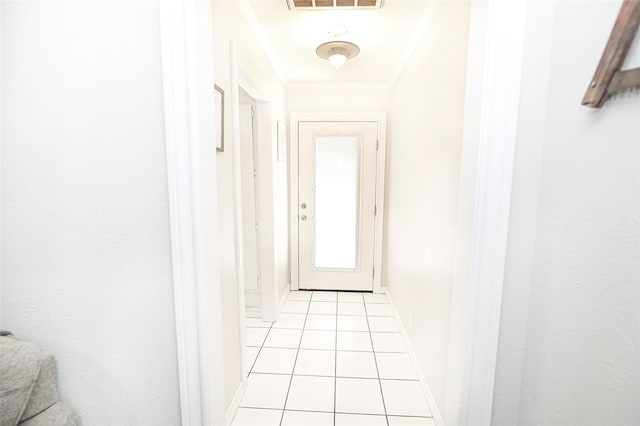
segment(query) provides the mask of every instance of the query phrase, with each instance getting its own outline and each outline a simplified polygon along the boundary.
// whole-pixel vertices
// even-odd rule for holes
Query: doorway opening
[[[257,137],[256,118],[256,101],[240,86],[239,91],[239,124],[240,180],[242,199],[243,256],[243,262],[245,301],[244,312],[247,317],[261,318],[262,308],[260,266],[260,254],[259,250],[260,244],[258,184],[258,173],[256,135]]]

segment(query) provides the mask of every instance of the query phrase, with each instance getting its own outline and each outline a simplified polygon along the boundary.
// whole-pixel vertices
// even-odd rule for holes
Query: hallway
[[[277,322],[267,323],[254,318],[246,320],[248,386],[232,424],[236,426],[247,425],[372,425],[418,425],[435,425],[410,358],[407,342],[403,338],[393,306],[384,294],[314,291],[291,291]]]
[[[604,80],[594,78],[623,5],[632,5],[640,28],[640,0],[552,1],[386,0],[369,9],[302,10],[286,0],[150,0],[118,2],[15,1],[0,1],[0,328],[55,355],[60,395],[87,425],[314,425],[563,426],[640,425],[640,90],[611,96],[599,110],[583,105],[585,90],[605,88]],[[352,194],[360,182],[375,183],[376,199],[344,215],[357,230],[369,230],[373,210],[375,265],[347,268],[372,277],[371,294],[289,290],[316,287],[303,280],[320,231],[315,186],[307,185],[320,162],[300,154],[301,130],[315,134],[294,118],[328,114],[336,121],[371,122],[370,115],[386,116],[378,128],[375,181],[353,172],[364,157],[349,149]],[[608,75],[619,82],[640,74],[640,32],[625,30],[636,38],[618,72]],[[328,42],[350,43],[360,48],[339,68],[317,50]],[[316,148],[338,133],[329,127],[316,135]],[[256,245],[255,256],[246,255],[247,240]]]

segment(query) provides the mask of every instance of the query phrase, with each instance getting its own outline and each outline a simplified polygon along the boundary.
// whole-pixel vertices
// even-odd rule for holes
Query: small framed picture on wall
[[[215,117],[216,139],[216,152],[224,152],[224,90],[217,85],[214,84],[215,92]]]

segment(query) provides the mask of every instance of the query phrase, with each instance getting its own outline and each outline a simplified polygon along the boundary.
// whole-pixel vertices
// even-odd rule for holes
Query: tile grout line
[[[267,338],[273,326],[274,322],[271,322],[271,323],[259,349],[249,370],[247,373],[247,379],[249,379],[252,373],[258,358],[263,348]],[[243,407],[237,406],[236,411],[233,416],[231,423],[233,424],[233,420],[234,421],[238,411],[238,410]],[[246,354],[246,350],[247,346],[245,344],[245,356]],[[259,327],[262,328],[267,328],[265,327]],[[240,405],[241,403],[243,401],[240,401]]]
[[[303,323],[302,333],[300,337],[300,341],[299,341],[297,350],[296,355],[291,373],[289,387],[288,387],[282,411],[282,413],[279,425],[281,426],[283,421],[284,416],[293,379],[296,365],[300,350],[301,343],[305,328],[309,310],[311,302],[313,296],[313,292],[311,292],[310,297],[308,303],[307,313],[305,315],[305,319]]]
[[[341,411],[336,411],[335,414],[344,414],[352,416],[361,416],[382,417],[386,416],[383,414],[373,414],[365,412]],[[408,419],[433,419],[433,416],[413,416],[405,414],[395,414],[391,417],[400,417]],[[254,410],[271,411],[283,411],[278,408],[252,407],[250,406],[238,407],[240,409]],[[331,414],[331,411],[309,410],[291,409],[286,411],[291,411],[301,413],[312,413]]]
[[[370,314],[369,317],[384,318],[395,318],[391,315],[378,315]],[[312,315],[331,316],[335,314],[331,313],[325,313],[310,312],[308,313]],[[339,314],[340,316],[361,317],[367,316],[368,315],[348,314]],[[292,314],[303,315],[306,313],[300,312],[294,312],[282,311],[281,314]],[[267,327],[246,326],[252,328],[265,328]],[[325,303],[330,303],[328,302],[322,302]],[[355,304],[354,302],[351,303]]]
[[[370,350],[347,349],[345,350],[339,350],[339,352],[374,352]],[[391,351],[388,350],[384,351],[377,351],[377,353],[400,354],[407,354],[407,352],[399,351]],[[326,351],[331,351],[334,349],[314,348],[310,348],[306,347],[301,349],[307,350]],[[296,347],[278,347],[266,346],[265,349],[296,349]],[[335,330],[320,330],[308,329],[305,331],[326,331],[330,332]],[[340,331],[348,333],[352,333],[355,331],[344,330]],[[255,346],[247,346],[254,348],[259,348],[261,347]],[[354,333],[368,333],[364,332],[357,331]]]
[[[335,377],[332,375],[310,374],[299,374],[299,373],[295,376],[302,377],[309,377],[326,378]],[[255,372],[251,374],[260,375],[283,376],[288,376],[291,374],[284,373],[262,372]],[[354,376],[344,376],[336,376],[337,378],[346,379],[376,379],[376,377]],[[419,382],[419,379],[407,379],[393,378],[395,379],[384,378],[383,380],[387,381],[410,382]],[[370,351],[339,351],[337,352],[356,353],[373,353]],[[301,350],[312,351],[312,350],[301,348]],[[327,349],[325,352],[329,352]]]
[[[386,417],[384,414],[374,414],[366,412],[339,411],[338,411],[334,414],[358,415],[363,416]],[[411,419],[432,419],[432,416],[403,415],[395,414],[391,417],[399,417]],[[294,409],[290,409],[286,411],[296,412],[311,413],[316,413],[331,414],[331,411],[310,410]],[[246,409],[258,410],[271,411],[282,411],[281,409],[273,408],[258,407],[248,406],[239,407],[239,408]]]
[[[374,346],[369,323],[369,318],[367,314],[367,326],[369,330],[369,335],[372,348],[372,352],[374,357],[374,362],[376,366],[376,370],[378,378],[378,382],[381,394],[381,398],[383,403],[384,414],[387,426],[389,426],[389,421],[387,412],[386,405],[384,398],[384,393],[382,387],[379,370],[377,360],[375,348]],[[365,313],[367,313],[367,308],[365,302]]]
[[[302,328],[290,327],[272,327],[276,330],[302,330]],[[335,331],[334,329],[322,328],[307,328],[307,330],[314,331]],[[397,331],[371,331],[376,333],[393,334],[403,334]],[[343,331],[356,332],[367,333],[367,330],[341,330]],[[245,345],[248,347],[259,347],[252,345]],[[259,329],[271,329],[266,327],[262,327]],[[331,315],[322,314],[325,316],[329,316]],[[257,328],[255,327],[246,327],[249,328]],[[297,314],[300,315],[306,315],[304,314]],[[319,315],[317,314],[310,314],[313,315]],[[390,317],[383,317],[386,318],[392,318]],[[349,316],[352,317],[357,317],[355,316]]]
[[[274,322],[272,322],[264,338],[256,356],[247,375],[249,378],[252,373],[258,358],[264,347],[265,342],[269,335],[273,326]]]

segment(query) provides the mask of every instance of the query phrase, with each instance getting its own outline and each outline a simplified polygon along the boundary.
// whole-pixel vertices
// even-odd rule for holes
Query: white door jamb
[[[526,0],[498,0],[489,2],[487,33],[487,45],[479,149],[477,182],[475,198],[475,212],[471,251],[471,269],[469,287],[462,379],[458,419],[444,418],[447,423],[452,421],[461,426],[489,426],[491,421],[505,264],[506,258],[514,158],[517,131],[524,44],[524,33],[527,15]]]
[[[240,365],[242,381],[242,387],[246,386],[247,378],[246,370],[245,329],[246,306],[245,299],[244,252],[243,209],[242,198],[241,167],[240,133],[238,68],[236,61],[236,49],[234,41],[230,41],[230,80],[231,86],[230,90],[231,102],[232,134],[232,142],[234,177],[233,181],[234,193],[235,223],[236,247],[236,262],[237,290],[239,319],[240,351]]]
[[[208,135],[207,141],[213,140],[214,130],[199,123],[198,114],[205,109],[213,111],[213,94],[203,94],[197,86],[210,84],[213,91],[213,44],[211,34],[211,5],[193,0],[160,0],[159,7],[165,128],[167,156],[168,189],[176,332],[181,421],[182,425],[207,425],[224,423],[224,372],[222,324],[214,314],[220,312],[220,281],[216,255],[202,239],[203,229],[209,229],[208,237],[216,239],[217,225],[209,223],[204,227],[202,217],[203,194],[200,183],[203,171],[200,167],[200,139]],[[208,204],[217,212],[215,179],[206,190]],[[205,254],[207,271],[212,276],[204,276]],[[215,161],[212,173],[215,177]],[[206,220],[217,222],[216,218]]]

